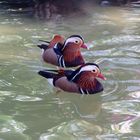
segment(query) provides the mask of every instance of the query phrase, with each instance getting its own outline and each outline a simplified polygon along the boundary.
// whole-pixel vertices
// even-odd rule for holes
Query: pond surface
[[[35,19],[28,14],[24,14],[18,11],[3,9],[0,10],[0,140],[113,140],[139,140],[140,138],[140,9],[136,8],[119,8],[113,7],[106,8],[96,7],[91,9],[87,16],[83,15],[75,15],[67,17],[61,17],[61,19],[46,21]],[[74,34],[80,34],[85,38],[85,42],[89,44],[90,50],[82,50],[84,56],[87,62],[97,62],[100,66],[104,75],[106,76],[107,80],[102,82],[105,90],[101,93],[94,95],[87,95],[73,94],[61,91],[58,94],[56,89],[49,85],[46,79],[42,78],[37,74],[38,70],[52,66],[42,62],[39,48],[35,47],[39,39],[50,40],[54,34],[60,34],[67,36]]]

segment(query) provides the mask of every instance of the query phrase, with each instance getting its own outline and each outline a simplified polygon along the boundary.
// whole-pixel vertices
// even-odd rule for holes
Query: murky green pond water
[[[63,18],[55,22],[53,21],[41,21],[34,18],[30,17],[25,14],[20,14],[11,10],[0,10],[0,140],[83,140],[139,140],[140,138],[140,9],[128,8],[102,8],[98,7],[91,10],[88,16],[84,16],[80,17],[75,15],[68,18]],[[107,78],[107,81],[102,81],[105,89],[104,92],[94,95],[86,95],[72,94],[61,91],[58,95],[56,89],[51,87],[46,80],[38,75],[37,71],[43,68],[51,66],[41,62],[40,51],[36,46],[37,41],[40,39],[44,39],[48,40],[55,34],[61,34],[67,36],[74,34],[81,34],[89,45],[91,50],[82,50],[83,54],[87,61],[92,62],[96,62],[100,64],[102,71]]]

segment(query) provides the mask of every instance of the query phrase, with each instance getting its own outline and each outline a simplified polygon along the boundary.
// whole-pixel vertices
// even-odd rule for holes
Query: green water
[[[0,140],[113,140],[140,140],[140,9],[130,8],[104,8],[96,7],[88,10],[90,11],[87,16],[74,15],[69,17],[61,17],[61,19],[46,21],[39,20],[32,17],[27,14],[20,13],[17,11],[0,9]],[[44,39],[49,40],[55,34],[60,34],[67,36],[74,34],[80,34],[85,38],[85,42],[89,44],[90,50],[82,50],[84,56],[87,62],[98,62],[107,80],[102,82],[105,90],[101,93],[94,95],[83,95],[67,93],[62,91],[58,93],[56,89],[49,85],[46,79],[40,77],[37,73],[38,70],[51,66],[42,62],[39,48],[36,47],[36,44],[39,39]]]

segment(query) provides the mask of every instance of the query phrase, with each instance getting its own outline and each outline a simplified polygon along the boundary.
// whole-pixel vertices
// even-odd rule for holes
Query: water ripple
[[[140,101],[136,99],[134,100],[126,100],[116,101],[105,103],[103,103],[103,109],[108,110],[108,112],[116,114],[116,113],[130,115],[139,117],[137,116],[140,116],[139,107],[139,105]]]
[[[117,124],[112,124],[111,127],[113,132],[114,130],[115,134],[116,132],[119,133],[125,134],[125,133],[129,134],[127,133],[131,133],[135,132],[135,134],[139,134],[139,128],[135,125],[139,122],[140,116],[138,117],[132,117],[130,118],[126,121],[121,122]]]
[[[124,64],[127,65],[125,64],[130,65],[140,65],[140,63],[139,59],[135,58],[125,57],[119,57],[117,58],[110,58],[106,59],[106,60],[111,62],[115,64]],[[129,68],[128,67],[128,69],[129,69]]]
[[[50,129],[48,129],[48,132],[41,135],[39,140],[45,140],[58,139],[65,140],[63,139],[72,140],[77,139],[79,140],[90,139],[96,138],[96,135],[101,133],[102,132],[102,128],[98,125],[91,123],[88,122],[83,120],[71,120],[73,121],[65,122],[63,123]]]
[[[18,101],[22,101],[26,102],[27,100],[27,102],[32,101],[41,101],[42,99],[38,97],[34,97],[22,95],[19,95],[14,99]]]
[[[107,39],[103,41],[103,44],[110,45],[112,45],[117,44],[115,45],[120,44],[121,44],[133,42],[137,42],[140,41],[140,36],[138,35],[121,35],[119,36],[115,36],[110,39]]]
[[[13,85],[9,82],[5,80],[0,80],[0,87],[10,86]]]
[[[18,139],[20,137],[21,140],[26,140],[24,139],[29,140],[31,139],[26,135],[25,136],[24,132],[27,128],[25,124],[24,126],[24,124],[13,119],[12,118],[11,116],[1,115],[0,116],[0,123],[1,121],[0,130],[0,138],[5,139],[11,139],[12,136],[13,138]]]
[[[129,97],[130,95],[131,97],[139,99],[140,97],[140,88],[139,91],[137,91],[129,93]]]
[[[122,50],[129,51],[133,51],[137,53],[140,53],[140,45],[134,45],[132,46],[126,46],[122,48]]]
[[[22,38],[22,37],[18,35],[1,35],[0,38],[0,43],[4,43],[11,42],[15,41],[23,39]]]
[[[140,35],[121,35],[117,36],[119,35],[115,36],[116,35],[112,36],[110,38],[110,36],[106,38],[104,37],[103,39],[99,39],[92,41],[88,43],[90,47],[104,45],[110,45],[108,46],[112,45],[110,46],[114,45],[118,45],[116,46],[120,45],[119,46],[123,44],[127,44],[132,43],[140,42]]]

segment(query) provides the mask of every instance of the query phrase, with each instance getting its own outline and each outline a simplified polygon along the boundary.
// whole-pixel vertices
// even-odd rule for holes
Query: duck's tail
[[[41,49],[46,50],[48,47],[50,43],[49,41],[39,40],[39,43],[36,45]]]

